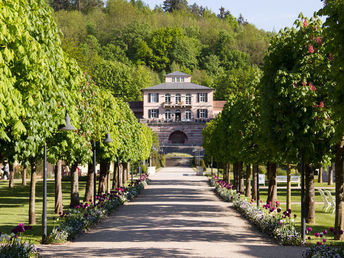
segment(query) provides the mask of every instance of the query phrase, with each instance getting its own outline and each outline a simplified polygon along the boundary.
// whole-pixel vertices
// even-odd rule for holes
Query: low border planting
[[[30,241],[26,241],[23,235],[27,230],[31,230],[33,228],[30,226],[26,226],[25,227],[23,223],[19,223],[16,227],[13,228],[11,234],[2,234],[0,231],[0,257],[19,258],[39,257],[39,253],[40,249],[36,248]]]
[[[215,186],[215,191],[220,197],[226,201],[233,202],[233,207],[260,230],[273,238],[283,245],[301,245],[301,239],[300,235],[296,230],[294,224],[295,215],[292,216],[291,209],[283,212],[279,207],[279,202],[277,202],[273,205],[270,203],[263,205],[259,209],[254,203],[240,198],[240,193],[233,189],[231,184],[218,179],[215,175],[210,180],[210,185]]]
[[[73,208],[70,208],[55,220],[56,225],[48,237],[48,243],[59,243],[74,239],[79,234],[87,231],[93,227],[110,214],[114,210],[126,202],[131,200],[139,194],[144,188],[148,180],[148,175],[143,175],[138,179],[130,183],[128,187],[122,188],[118,188],[108,194],[105,194],[101,196],[96,196],[96,200],[95,203],[83,203]]]

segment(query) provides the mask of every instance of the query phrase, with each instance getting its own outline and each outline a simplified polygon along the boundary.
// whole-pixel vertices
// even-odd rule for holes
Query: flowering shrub
[[[240,194],[233,190],[231,183],[226,183],[215,176],[210,180],[210,184],[215,187],[215,191],[222,198],[227,201],[233,201],[233,207],[241,213],[246,218],[264,232],[271,236],[284,245],[297,245],[301,244],[301,239],[299,234],[296,230],[294,224],[295,215],[292,216],[291,210],[283,211],[277,207],[281,204],[277,201],[274,206],[270,203],[265,204],[261,208],[257,208],[253,201],[249,202],[244,199],[240,199]]]
[[[232,202],[232,201],[240,199],[240,193],[236,193],[238,192],[232,188],[232,184],[224,181],[219,179],[217,176],[213,176],[210,180],[210,185],[215,187],[215,192],[224,200],[228,202]]]
[[[56,219],[57,226],[55,226],[48,238],[48,242],[64,242],[73,239],[78,234],[88,230],[104,218],[115,209],[120,206],[125,202],[131,200],[143,190],[146,184],[147,179],[147,175],[142,175],[141,178],[129,184],[129,186],[125,188],[118,188],[108,194],[105,194],[101,196],[96,196],[96,200],[95,203],[83,203],[67,210]]]
[[[24,226],[24,224],[23,223],[19,223],[16,227],[12,229],[12,233],[9,235],[0,233],[0,257],[22,258],[33,257],[39,257],[39,250],[35,248],[35,246],[29,242],[29,243],[22,239],[21,238],[23,233],[28,230],[30,230],[33,228],[30,226]]]

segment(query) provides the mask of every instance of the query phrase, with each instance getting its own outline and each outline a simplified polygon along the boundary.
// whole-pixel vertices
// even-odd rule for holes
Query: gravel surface
[[[171,167],[161,169],[156,175],[151,177],[151,183],[136,199],[113,213],[108,219],[86,234],[82,235],[72,242],[62,245],[48,245],[42,246],[42,257],[241,257],[302,257],[303,247],[287,247],[279,245],[259,232],[230,207],[232,205],[218,199],[207,182],[207,177],[197,176],[191,168]]]

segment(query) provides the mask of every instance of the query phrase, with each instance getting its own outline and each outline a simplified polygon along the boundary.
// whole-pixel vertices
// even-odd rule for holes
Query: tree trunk
[[[92,202],[93,201],[94,189],[94,172],[93,165],[94,164],[90,163],[88,165],[88,172],[86,188],[84,201],[88,202]]]
[[[257,200],[257,175],[259,172],[258,165],[253,165],[253,178],[252,193],[252,199]]]
[[[60,160],[57,161],[54,171],[55,173],[55,213],[58,214],[62,214],[63,212],[62,192],[62,161]]]
[[[119,166],[119,176],[118,174],[119,186],[122,187],[123,185],[123,164],[122,162]]]
[[[125,185],[126,181],[127,166],[127,163],[123,163],[123,168],[122,179],[123,187]]]
[[[341,144],[337,145],[336,156],[335,165],[336,195],[336,201],[335,222],[335,229],[338,233],[340,230],[344,230],[344,192],[343,185],[344,181],[343,160],[343,156],[344,150],[343,152],[344,144],[344,139],[343,137]],[[334,236],[336,240],[343,240],[344,238],[344,234],[338,234]]]
[[[239,173],[240,187],[239,189],[240,193],[244,193],[245,190],[244,177],[243,163],[241,161],[239,164]]]
[[[330,167],[329,165],[328,174],[328,185],[332,185],[333,183],[333,164],[331,163]]]
[[[223,181],[227,182],[228,181],[227,172],[226,174],[227,170],[227,163],[224,163],[223,170]]]
[[[287,201],[286,199],[287,205],[287,209],[291,209],[291,171],[289,163],[287,166]]]
[[[306,187],[305,206],[305,211],[306,223],[311,224],[315,224],[315,197],[314,178],[314,169],[311,164],[306,164],[305,167]]]
[[[126,183],[129,179],[130,171],[130,162],[127,163],[126,176]]]
[[[238,168],[237,163],[233,163],[233,189],[238,189],[238,179],[237,179],[238,177],[237,172]]]
[[[36,164],[35,162],[31,162],[31,174],[30,189],[29,208],[29,224],[32,225],[36,225],[35,206],[36,187],[36,172],[37,174],[36,168]]]
[[[269,179],[268,194],[267,202],[271,202],[272,206],[275,206],[277,199],[277,177],[276,164],[274,163],[270,163],[270,161],[267,165],[268,177]]]
[[[79,194],[78,183],[78,178],[77,163],[76,163],[71,166],[71,198],[70,207],[74,207],[80,204]]]
[[[227,176],[227,183],[231,183],[230,174],[230,163],[227,163],[227,168],[226,172]]]
[[[323,183],[323,167],[321,167],[323,166],[319,167],[318,179],[318,183]]]
[[[251,169],[251,165],[247,165],[246,168],[246,191],[245,196],[247,197],[251,197],[251,175],[252,171]]]
[[[22,185],[25,186],[27,185],[26,176],[27,178],[27,170],[26,165],[23,170],[22,179]]]
[[[114,169],[113,176],[112,185],[112,189],[118,188],[117,187],[117,175],[118,167],[117,162],[114,162]]]
[[[103,161],[103,162],[100,163],[100,174],[98,191],[98,195],[102,195],[105,194],[106,190],[106,178],[108,171],[108,163]]]
[[[14,175],[16,170],[15,163],[14,163],[10,165],[9,166],[10,170],[9,179],[9,188],[13,188],[14,186]]]
[[[111,174],[110,167],[111,163],[108,163],[108,170],[106,179],[107,181],[106,186],[108,195],[110,193],[111,189]]]

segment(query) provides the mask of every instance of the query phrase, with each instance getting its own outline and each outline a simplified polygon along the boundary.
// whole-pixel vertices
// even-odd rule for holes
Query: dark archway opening
[[[184,144],[188,139],[185,133],[181,131],[174,131],[169,137],[169,139],[168,139],[170,143],[175,144]]]

